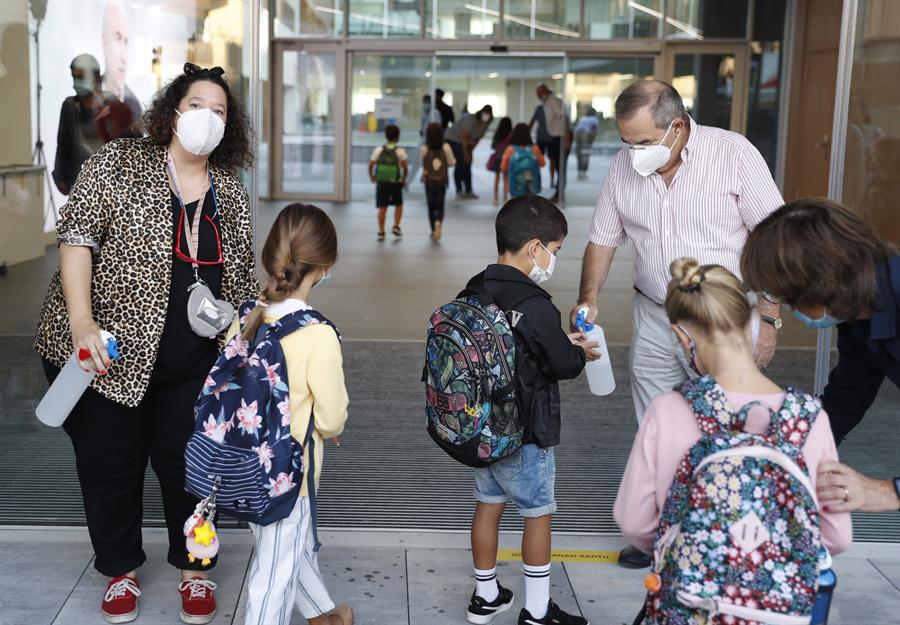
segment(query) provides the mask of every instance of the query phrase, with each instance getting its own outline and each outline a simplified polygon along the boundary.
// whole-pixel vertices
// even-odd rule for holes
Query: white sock
[[[498,598],[499,592],[498,583],[496,577],[496,567],[483,570],[475,568],[474,571],[476,582],[476,590],[475,594],[490,603]]]
[[[523,569],[525,577],[525,609],[536,619],[541,619],[546,616],[550,597],[550,576],[551,564],[536,566],[531,566],[523,563]]]

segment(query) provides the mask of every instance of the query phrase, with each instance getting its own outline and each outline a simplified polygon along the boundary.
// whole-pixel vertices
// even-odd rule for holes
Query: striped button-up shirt
[[[745,137],[733,132],[696,124],[691,118],[689,138],[681,153],[682,162],[668,187],[656,171],[644,179],[632,168],[630,150],[624,148],[614,158],[594,211],[590,240],[599,246],[618,247],[630,240],[634,247],[633,284],[645,295],[658,303],[664,302],[670,277],[669,266],[672,260],[685,256],[697,258],[702,264],[720,264],[739,276],[740,256],[749,231],[784,202],[760,153]]]

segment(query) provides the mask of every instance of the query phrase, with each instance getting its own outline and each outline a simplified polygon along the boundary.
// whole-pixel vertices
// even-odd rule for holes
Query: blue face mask
[[[678,327],[687,337],[689,341],[690,353],[690,368],[699,376],[705,375],[701,372],[697,363],[696,352],[696,346],[692,336],[683,326],[679,325]]]
[[[331,271],[329,270],[328,272],[324,274],[322,278],[314,284],[312,288],[314,289],[322,285],[331,279],[332,277]]]
[[[830,328],[835,326],[841,322],[841,321],[825,313],[821,318],[813,319],[800,311],[792,308],[793,315],[800,321],[809,327],[817,330]]]

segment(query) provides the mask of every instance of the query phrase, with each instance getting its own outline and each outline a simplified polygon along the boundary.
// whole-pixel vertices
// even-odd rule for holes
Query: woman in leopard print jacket
[[[97,570],[111,578],[101,608],[108,622],[126,622],[137,617],[138,585],[134,570],[145,561],[141,537],[143,480],[148,457],[160,483],[169,538],[168,562],[182,570],[182,620],[193,623],[209,622],[216,611],[212,591],[201,561],[189,562],[182,527],[198,501],[185,491],[184,447],[194,427],[193,406],[207,374],[218,355],[222,336],[210,338],[195,334],[187,320],[188,288],[200,278],[216,296],[235,307],[258,292],[248,197],[235,172],[252,164],[249,123],[225,81],[221,68],[204,69],[188,64],[184,72],[160,92],[144,118],[150,137],[113,141],[85,162],[57,224],[61,267],[52,279],[39,321],[36,344],[49,379],[54,379],[73,350],[88,357],[81,362],[99,373],[64,424],[73,445]],[[110,363],[99,329],[110,331],[119,341],[122,359]]]

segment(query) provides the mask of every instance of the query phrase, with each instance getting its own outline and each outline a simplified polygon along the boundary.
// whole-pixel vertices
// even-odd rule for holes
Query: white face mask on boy
[[[547,247],[540,243],[541,247],[549,254],[550,260],[547,268],[545,269],[540,267],[536,261],[534,255],[531,256],[534,266],[527,276],[537,284],[541,284],[549,280],[553,273],[555,268],[556,255],[551,252]]]

